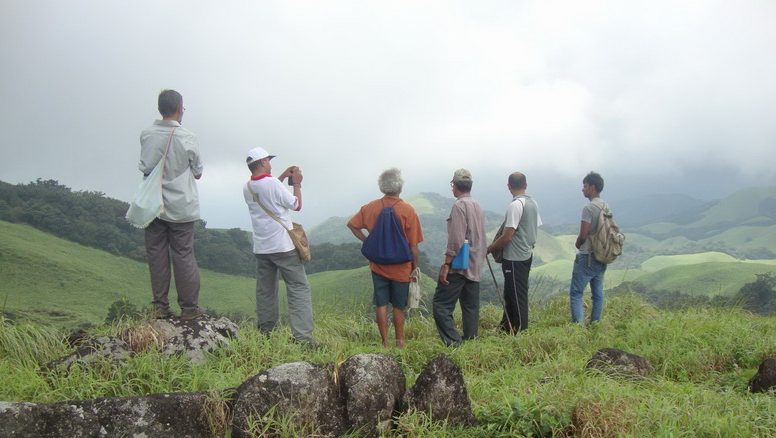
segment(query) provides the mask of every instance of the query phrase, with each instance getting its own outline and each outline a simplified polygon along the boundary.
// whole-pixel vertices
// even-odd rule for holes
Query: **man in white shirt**
[[[503,227],[503,234],[488,247],[488,254],[503,248],[502,270],[504,277],[504,303],[505,307],[500,327],[504,331],[514,334],[528,328],[528,300],[529,278],[534,246],[538,235],[538,229],[542,224],[536,201],[530,196],[526,194],[527,185],[526,176],[519,172],[514,172],[508,178],[507,186],[513,198],[507,210]]]
[[[303,179],[302,171],[296,166],[288,167],[277,179],[271,175],[271,160],[275,157],[262,148],[258,147],[249,150],[246,162],[252,175],[250,181],[243,187],[244,197],[251,217],[253,232],[253,250],[257,263],[256,307],[259,331],[267,334],[275,328],[279,320],[278,299],[278,271],[287,285],[289,323],[294,339],[313,348],[318,345],[313,337],[313,319],[310,287],[303,264],[288,233],[292,226],[290,215],[291,211],[300,211],[302,206],[301,184]],[[286,189],[281,182],[290,178],[290,183],[293,188],[293,194]]]
[[[203,312],[198,305],[200,278],[198,267],[194,254],[194,223],[200,219],[198,195],[196,180],[201,178],[203,167],[199,154],[198,142],[195,135],[181,126],[184,111],[182,95],[173,90],[163,90],[158,97],[158,108],[163,120],[156,120],[152,126],[142,132],[140,136],[141,150],[139,170],[147,177],[157,164],[164,158],[162,183],[163,205],[161,214],[145,230],[145,245],[151,280],[155,316],[161,318],[172,317],[168,297],[171,277],[170,262],[171,257],[182,320],[189,320],[201,316]]]

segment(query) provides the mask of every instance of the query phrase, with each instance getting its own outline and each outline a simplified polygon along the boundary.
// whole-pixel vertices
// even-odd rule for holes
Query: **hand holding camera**
[[[289,186],[300,186],[303,179],[303,175],[300,168],[297,166],[290,166],[284,173],[288,177],[287,181]]]

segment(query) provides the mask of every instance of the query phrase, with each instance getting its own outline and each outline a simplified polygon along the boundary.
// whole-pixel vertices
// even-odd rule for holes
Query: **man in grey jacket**
[[[444,263],[440,269],[437,286],[433,299],[433,313],[437,329],[441,339],[447,346],[458,346],[465,340],[476,338],[478,330],[480,303],[480,277],[486,253],[486,246],[484,223],[484,214],[479,204],[470,194],[473,183],[471,173],[465,169],[457,169],[451,182],[451,187],[456,200],[447,219],[448,238]],[[455,269],[452,265],[452,261],[461,250],[465,240],[469,245],[468,267],[464,269]],[[457,301],[460,301],[463,323],[463,337],[455,328],[452,315]]]
[[[139,170],[147,177],[168,151],[164,162],[162,188],[163,206],[161,214],[145,230],[145,245],[150,274],[155,318],[164,318],[172,316],[168,298],[171,276],[170,261],[171,257],[182,320],[189,320],[201,316],[203,312],[198,305],[200,278],[198,267],[194,254],[194,225],[200,217],[197,185],[195,181],[201,178],[203,169],[196,135],[180,126],[184,111],[182,95],[173,90],[163,90],[158,97],[158,108],[163,120],[156,120],[153,125],[140,134],[141,151]]]
[[[488,254],[499,249],[503,249],[502,269],[504,277],[504,290],[505,308],[500,326],[502,330],[513,334],[528,328],[528,283],[534,246],[538,235],[538,227],[542,225],[536,202],[532,197],[526,194],[527,184],[525,175],[519,172],[514,172],[508,178],[508,188],[513,198],[507,209],[503,230],[503,234],[488,247]]]

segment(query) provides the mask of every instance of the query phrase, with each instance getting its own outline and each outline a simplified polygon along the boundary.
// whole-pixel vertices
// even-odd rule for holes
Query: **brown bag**
[[[491,254],[493,258],[496,263],[502,263],[503,259],[503,246],[502,248],[494,251]],[[496,241],[503,233],[505,222],[503,222],[496,233],[496,234],[492,242],[492,243]]]
[[[311,259],[311,252],[308,239],[302,225],[298,223],[293,223],[293,228],[288,231],[290,237],[302,262],[309,262]]]
[[[292,222],[292,229],[286,229],[292,241],[299,257],[303,263],[311,261],[311,252],[308,239],[304,230],[301,224],[295,223]],[[266,213],[282,226],[285,227],[278,217],[264,206],[260,201],[257,195],[250,185],[250,183],[246,183],[254,199]]]

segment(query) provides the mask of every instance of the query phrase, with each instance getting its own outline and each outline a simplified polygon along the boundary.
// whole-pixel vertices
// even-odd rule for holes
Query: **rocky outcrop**
[[[648,360],[644,358],[618,349],[610,348],[604,348],[597,351],[587,363],[586,369],[595,369],[613,377],[634,378],[643,378],[654,372],[654,369]]]
[[[759,366],[758,371],[748,383],[749,392],[756,393],[772,391],[776,391],[776,359],[772,358],[766,358]]]
[[[454,425],[476,425],[476,419],[472,411],[471,404],[460,368],[445,355],[441,354],[426,365],[421,372],[412,388],[405,394],[404,403],[407,408],[427,412],[434,420],[447,422]]]
[[[296,362],[281,365],[267,370],[248,379],[237,390],[237,397],[234,407],[232,429],[232,437],[239,438],[255,436],[260,431],[270,431],[271,436],[278,432],[274,423],[281,419],[292,419],[296,435],[339,436],[348,429],[344,406],[339,396],[339,389],[335,384],[329,369],[306,362]]]
[[[382,354],[362,354],[351,357],[340,366],[337,374],[344,400],[347,419],[351,428],[359,431],[360,435],[374,437],[391,430],[393,416],[398,412],[406,386],[406,378],[399,364],[393,357]]]
[[[163,339],[162,353],[167,355],[185,354],[193,363],[203,363],[206,359],[205,353],[214,351],[222,346],[229,344],[229,339],[237,336],[239,326],[225,317],[215,318],[206,315],[191,321],[186,321],[178,319],[156,319],[149,324]]]
[[[149,438],[176,437],[210,437],[225,429],[218,419],[213,412],[216,412],[206,393],[173,393],[140,397],[106,398],[84,401],[71,401],[49,404],[13,403],[0,402],[0,437],[85,437],[140,436]]]
[[[361,354],[348,359],[335,371],[334,366],[324,366],[303,362],[284,364],[266,370],[248,379],[236,389],[230,389],[229,394],[189,393],[160,394],[140,397],[122,397],[43,404],[0,402],[0,437],[99,437],[118,436],[141,437],[195,437],[224,436],[230,429],[232,437],[269,436],[322,436],[333,437],[353,432],[360,436],[377,436],[389,434],[393,426],[393,419],[407,409],[427,412],[432,419],[456,425],[472,425],[476,423],[460,369],[443,354],[425,366],[413,387],[405,393],[406,379],[401,367],[393,357],[382,354]],[[158,330],[120,340],[118,344],[137,348],[149,348],[158,338]]]
[[[46,370],[69,370],[73,365],[77,363],[82,366],[88,366],[96,361],[107,361],[118,363],[127,359],[132,356],[134,352],[130,349],[128,344],[120,338],[109,336],[101,336],[82,340],[74,352],[69,355],[50,362],[43,367]]]
[[[227,318],[215,318],[208,315],[204,315],[194,320],[186,321],[178,318],[158,319],[130,328],[118,337],[106,336],[84,338],[82,333],[76,343],[77,347],[72,354],[53,361],[43,367],[47,370],[69,370],[74,363],[87,366],[96,361],[109,361],[117,364],[131,357],[134,353],[153,348],[159,349],[163,355],[169,356],[181,354],[187,356],[193,363],[203,363],[206,359],[206,353],[211,352],[229,343],[229,339],[237,336],[238,326]]]

